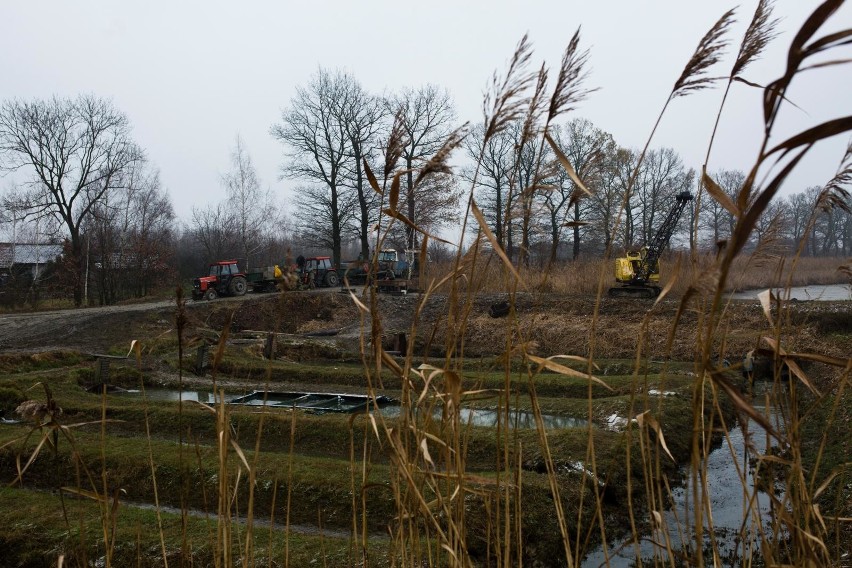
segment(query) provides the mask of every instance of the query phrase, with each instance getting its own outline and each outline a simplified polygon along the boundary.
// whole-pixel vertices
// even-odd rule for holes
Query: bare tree
[[[426,177],[422,177],[415,185],[414,189],[410,194],[414,196],[416,205],[417,225],[420,229],[433,234],[458,222],[459,218],[459,204],[461,196],[461,189],[455,176],[448,173],[433,173]],[[390,240],[400,248],[411,248],[412,228],[400,223],[395,223],[391,229]],[[420,244],[414,235],[415,246]]]
[[[127,172],[142,158],[142,152],[130,138],[130,126],[127,118],[108,101],[87,94],[72,100],[57,98],[27,102],[16,100],[5,101],[0,109],[0,158],[6,170],[28,170],[35,176],[30,183],[27,198],[28,212],[33,215],[52,215],[60,220],[68,235],[75,280],[73,290],[75,305],[80,306],[83,301],[85,258],[81,228],[93,209],[110,191],[123,186]]]
[[[783,237],[788,241],[791,251],[797,251],[801,248],[803,253],[813,256],[848,256],[852,247],[852,199],[842,186],[835,186],[834,191],[818,186],[811,186],[800,192],[793,194],[778,202],[774,213],[780,211],[784,222],[781,228]]]
[[[369,186],[363,166],[364,160],[370,161],[378,151],[378,135],[383,125],[383,118],[387,115],[386,110],[380,99],[366,92],[357,80],[347,74],[340,75],[342,97],[339,101],[339,116],[347,137],[350,161],[349,168],[352,186],[354,190],[357,203],[355,210],[356,233],[359,241],[362,258],[368,258],[370,251],[370,226],[376,218],[381,202],[378,195]]]
[[[494,235],[500,247],[507,251],[507,234],[506,211],[512,207],[507,201],[511,195],[509,189],[511,184],[514,159],[514,140],[509,131],[505,129],[485,140],[485,127],[481,124],[474,128],[470,136],[465,139],[464,146],[467,157],[478,165],[478,172],[469,167],[462,170],[461,177],[469,181],[474,181],[474,174],[478,173],[476,183],[477,202],[481,204],[482,210],[494,231]]]
[[[624,221],[621,225],[620,231],[622,243],[626,250],[634,247],[637,238],[636,219],[636,204],[637,200],[636,193],[631,186],[632,173],[636,168],[641,154],[637,150],[621,148],[618,152],[614,163],[615,171],[615,183],[620,189],[623,199],[623,209]]]
[[[282,167],[282,176],[310,182],[302,194],[301,210],[296,218],[316,235],[323,235],[321,240],[330,244],[334,264],[340,264],[342,233],[352,214],[352,195],[346,190],[347,170],[352,152],[350,140],[340,115],[340,102],[345,96],[345,76],[341,73],[333,74],[321,68],[305,88],[299,87],[288,109],[282,112],[281,123],[272,126],[271,135],[285,146],[289,162]],[[323,211],[326,216],[309,218],[305,216]]]
[[[295,190],[299,195],[301,200],[294,222],[300,239],[306,246],[326,251],[341,247],[341,235],[333,230],[328,220],[336,216],[346,223],[352,219],[356,204],[349,193],[340,194],[343,198],[333,200],[330,193],[326,187],[315,184],[309,185],[297,186]],[[338,248],[338,256],[341,254]]]
[[[538,215],[545,207],[539,198],[541,186],[551,186],[557,172],[554,157],[549,147],[542,146],[536,137],[530,136],[524,124],[517,123],[510,128],[515,136],[516,153],[513,172],[514,188],[509,202],[513,204],[507,215],[509,228],[509,254],[513,254],[512,233],[516,230],[519,234],[518,264],[529,266],[530,254],[534,239],[533,232],[538,224]]]
[[[736,220],[732,214],[719,204],[719,202],[711,197],[701,200],[699,227],[709,232],[713,245],[718,244],[729,237],[734,227]],[[734,201],[745,181],[745,174],[738,170],[719,170],[710,176],[723,191]]]
[[[226,190],[227,200],[226,206],[230,211],[229,219],[235,226],[235,232],[240,244],[240,255],[248,267],[251,258],[268,243],[270,233],[279,225],[280,215],[271,191],[262,187],[252,160],[240,136],[237,134],[231,156],[231,169],[221,177]]]
[[[630,151],[617,147],[613,144],[605,147],[603,159],[599,167],[597,185],[590,200],[588,218],[591,228],[599,238],[605,251],[619,238],[615,233],[618,224],[626,241],[629,237],[632,226],[632,216],[626,218],[624,222],[618,222],[627,182],[632,164],[633,155]]]
[[[452,129],[456,115],[448,92],[433,85],[427,85],[417,90],[407,89],[400,94],[389,99],[388,104],[391,114],[400,116],[407,142],[402,151],[402,159],[408,172],[404,179],[406,214],[409,220],[424,228],[435,228],[435,224],[447,224],[457,217],[457,207],[460,193],[452,177],[447,174],[437,174],[429,177],[428,182],[415,185],[414,170],[442,147]],[[416,238],[417,233],[410,227],[405,227],[407,248],[413,248],[417,245]]]
[[[101,304],[111,304],[126,297],[143,297],[152,290],[164,285],[172,275],[174,214],[168,194],[162,189],[158,171],[149,168],[145,162],[140,162],[127,177],[126,186],[105,196],[94,208],[85,225],[85,232],[90,243],[90,268],[95,296]]]
[[[815,248],[820,256],[831,256],[844,255],[848,249],[850,209],[852,205],[848,198],[838,203],[831,204],[822,199],[817,202],[817,210],[813,230],[813,238],[815,242]]]
[[[191,231],[195,241],[203,250],[207,261],[220,260],[237,255],[240,247],[239,236],[234,229],[238,225],[233,218],[233,212],[225,203],[210,204],[203,208],[192,207]]]
[[[639,171],[635,187],[638,209],[637,216],[641,223],[639,228],[642,242],[647,244],[653,236],[657,227],[673,205],[675,195],[692,187],[695,175],[694,171],[686,169],[679,155],[672,148],[663,148],[656,150],[652,150],[647,153]]]
[[[614,147],[615,143],[611,135],[596,127],[587,119],[573,119],[563,126],[551,127],[552,136],[573,167],[578,176],[588,188],[594,189],[598,187],[604,164],[606,151]],[[564,170],[560,168],[552,191],[545,194],[549,219],[551,237],[550,258],[551,262],[556,260],[562,225],[565,219],[569,217],[573,240],[572,258],[576,260],[580,255],[581,241],[581,234],[591,203]],[[571,205],[571,211],[563,211],[567,205]]]
[[[130,284],[133,288],[135,296],[141,297],[169,282],[169,278],[176,276],[173,272],[175,229],[175,215],[169,194],[162,188],[158,171],[154,170],[149,172],[141,178],[130,205],[130,212],[133,222],[130,228],[128,242],[132,271]]]

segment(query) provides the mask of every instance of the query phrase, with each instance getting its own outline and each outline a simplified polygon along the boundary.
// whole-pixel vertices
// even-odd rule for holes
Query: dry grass
[[[850,260],[839,257],[800,257],[786,256],[747,255],[735,259],[731,268],[731,275],[725,283],[724,290],[729,292],[821,284],[846,284],[852,280],[842,269]],[[551,293],[567,295],[595,295],[598,290],[600,274],[605,273],[615,285],[613,261],[594,259],[560,264],[549,269],[518,268],[518,273],[531,292]],[[672,297],[681,297],[693,282],[701,278],[703,273],[713,266],[715,258],[711,255],[700,256],[695,264],[679,263],[676,255],[668,255],[661,260],[661,283],[664,287],[672,278],[676,267],[679,271],[671,292]],[[498,258],[483,259],[477,275],[477,291],[485,293],[500,293],[505,291],[502,271]],[[454,268],[450,263],[431,265],[429,277],[439,281],[445,279]],[[436,290],[445,293],[451,287],[448,281]]]

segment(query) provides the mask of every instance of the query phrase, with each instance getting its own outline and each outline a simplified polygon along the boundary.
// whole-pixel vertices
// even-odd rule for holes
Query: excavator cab
[[[628,251],[624,257],[615,259],[615,273],[616,281],[623,284],[629,284],[635,281],[636,277],[639,273],[642,261],[647,257],[647,247],[636,251]],[[657,261],[654,267],[650,267],[648,282],[658,284],[660,279],[659,268],[659,261]]]

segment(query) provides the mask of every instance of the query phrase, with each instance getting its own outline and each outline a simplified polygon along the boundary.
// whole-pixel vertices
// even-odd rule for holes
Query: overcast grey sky
[[[220,175],[229,169],[229,155],[238,132],[254,161],[263,184],[285,196],[292,212],[297,198],[286,193],[292,182],[277,179],[284,152],[268,133],[300,85],[305,85],[319,67],[349,70],[368,89],[377,93],[433,83],[446,87],[454,98],[460,121],[480,122],[483,91],[494,70],[502,71],[519,39],[528,31],[538,60],[558,69],[561,54],[576,28],[580,25],[582,46],[590,50],[588,87],[600,88],[574,113],[611,133],[622,147],[642,146],[673,84],[704,33],[735,2],[677,0],[513,1],[294,1],[234,2],[214,1],[0,0],[0,98],[43,98],[91,93],[111,99],[131,120],[135,137],[159,171],[180,218],[189,219],[191,207],[223,198]],[[791,90],[790,97],[802,110],[786,109],[780,132],[789,134],[823,120],[851,113],[852,77],[848,67],[810,73]],[[700,168],[722,90],[712,90],[676,100],[652,145],[675,147],[688,166]],[[753,161],[761,134],[760,91],[737,85],[722,123],[710,168],[746,169]],[[747,78],[763,85],[782,72],[788,43],[817,1],[777,0],[775,14],[782,18],[779,36],[762,60],[748,69]],[[825,183],[834,173],[848,141],[835,138],[816,148],[784,190],[790,192]],[[725,75],[757,0],[742,0],[727,59],[713,74]],[[852,25],[852,10],[846,5],[835,18],[834,29]],[[10,183],[0,180],[0,190]]]

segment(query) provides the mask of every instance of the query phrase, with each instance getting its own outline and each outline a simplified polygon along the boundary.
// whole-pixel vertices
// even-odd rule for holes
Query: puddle
[[[835,301],[852,300],[852,285],[844,284],[833,284],[831,285],[813,285],[797,287],[793,287],[789,289],[789,297],[787,289],[773,289],[773,294],[777,297],[799,301]],[[730,298],[736,300],[757,300],[757,295],[766,289],[759,290],[749,290],[731,294]]]
[[[707,489],[710,499],[714,531],[713,537],[705,534],[705,544],[709,546],[711,538],[715,539],[722,558],[730,558],[745,547],[756,548],[758,527],[756,522],[758,513],[765,527],[770,515],[770,498],[765,492],[754,490],[753,472],[746,469],[747,494],[737,471],[737,465],[742,469],[750,457],[745,440],[746,435],[742,426],[738,425],[729,431],[730,445],[724,440],[721,446],[710,453],[707,459]],[[666,564],[670,561],[668,552],[661,546],[653,545],[652,540],[663,544],[668,538],[673,549],[677,550],[688,544],[689,532],[684,530],[684,526],[694,524],[695,508],[692,503],[693,493],[691,475],[685,484],[672,490],[673,507],[663,513],[663,524],[667,529],[656,529],[652,534],[643,536],[639,545],[639,553],[643,560],[656,558],[658,563]],[[608,547],[608,565],[614,567],[630,567],[636,565],[636,546],[629,540],[622,540]],[[745,425],[754,447],[761,451],[765,451],[766,434],[764,428],[749,420]],[[581,567],[595,567],[607,565],[602,548],[598,548],[584,559]],[[782,418],[776,409],[769,411],[769,420],[777,430],[783,431]],[[754,508],[750,514],[744,514],[744,501],[752,495],[755,501]],[[766,414],[766,407],[754,404],[758,412]]]

